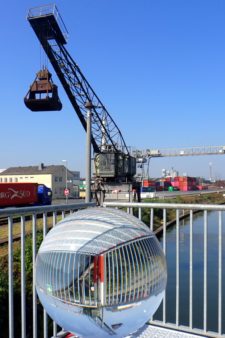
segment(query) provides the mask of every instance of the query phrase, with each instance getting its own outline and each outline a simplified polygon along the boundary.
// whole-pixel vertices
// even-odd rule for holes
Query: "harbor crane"
[[[224,145],[220,146],[206,146],[186,148],[175,148],[157,149],[135,150],[131,154],[136,158],[137,162],[137,166],[141,169],[141,173],[137,174],[137,175],[140,181],[144,178],[149,178],[149,169],[150,159],[154,158],[175,157],[193,156],[212,155],[224,155],[225,153],[225,146]],[[146,173],[145,171],[145,165],[147,165]]]
[[[33,8],[29,10],[27,18],[29,22],[40,42],[56,73],[84,129],[87,130],[87,107],[91,108],[92,117],[91,140],[95,155],[95,168],[96,176],[103,178],[105,182],[131,182],[136,172],[136,158],[131,155],[120,130],[102,102],[97,95],[65,47],[67,41],[68,33],[65,25],[58,11],[56,5],[47,5],[45,6]],[[55,101],[54,92],[49,100],[49,94],[47,98],[39,97],[39,92],[43,93],[42,88],[48,87],[46,84],[46,75],[44,81],[42,77],[37,76],[28,93],[24,100],[26,105],[29,109],[37,111],[37,106],[41,107],[39,111],[52,110],[56,101],[55,109],[59,111],[60,105],[57,98]],[[44,73],[49,72],[45,68]],[[41,70],[38,74],[43,73]],[[38,103],[40,99],[41,104]]]
[[[65,46],[67,44],[68,32],[57,8],[56,5],[46,5],[39,7],[33,8],[29,10],[27,18],[47,56],[51,63],[84,129],[87,130],[87,108],[91,109],[92,122],[91,127],[91,141],[94,152],[95,174],[97,178],[102,178],[105,183],[110,184],[137,184],[135,177],[136,173],[136,164],[145,163],[151,158],[156,158],[172,156],[185,156],[202,155],[225,154],[225,146],[217,146],[199,147],[179,149],[149,149],[131,152],[127,146],[120,130],[110,114],[89,83],[67,50]],[[62,106],[58,96],[57,86],[53,84],[51,74],[46,68],[38,72],[34,82],[24,100],[27,107],[34,111],[60,110]],[[43,98],[44,93],[47,95]]]

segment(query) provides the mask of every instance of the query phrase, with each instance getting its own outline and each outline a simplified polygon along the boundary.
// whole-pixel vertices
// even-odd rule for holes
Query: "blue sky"
[[[218,0],[71,0],[56,2],[69,32],[68,50],[122,131],[127,145],[142,149],[151,148],[177,148],[208,145],[224,145],[225,97],[225,1]],[[44,4],[34,1],[4,2],[4,13],[0,22],[0,35],[2,46],[0,55],[1,73],[1,98],[0,102],[1,144],[0,169],[12,166],[36,165],[42,162],[46,164],[62,164],[62,159],[67,159],[69,168],[85,174],[85,133],[59,81],[53,71],[53,80],[59,87],[59,92],[63,107],[62,112],[31,112],[24,107],[23,99],[41,64],[41,52],[39,43],[32,29],[26,19],[28,8]],[[213,175],[219,178],[225,178],[225,156],[202,156],[196,157],[161,159],[152,159],[150,172],[151,176],[159,176],[163,168],[169,169],[173,167],[181,173],[209,177],[209,162],[212,162]]]

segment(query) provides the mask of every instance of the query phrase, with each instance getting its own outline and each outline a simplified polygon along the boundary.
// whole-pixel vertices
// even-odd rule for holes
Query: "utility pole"
[[[209,162],[209,179],[211,183],[213,179],[212,176],[212,162]]]
[[[85,202],[87,203],[91,202],[91,133],[92,113],[93,104],[89,101],[87,101],[85,105],[85,107],[87,110],[87,119],[86,142],[86,191]]]

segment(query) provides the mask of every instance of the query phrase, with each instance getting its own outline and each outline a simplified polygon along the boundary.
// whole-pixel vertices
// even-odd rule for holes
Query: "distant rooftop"
[[[0,172],[0,176],[7,175],[29,175],[48,174],[52,174],[57,173],[60,168],[62,169],[66,167],[63,165],[53,165],[45,166],[43,163],[38,166],[12,167],[9,168],[4,170],[5,171]],[[72,176],[72,174],[73,173],[68,170],[71,174]]]

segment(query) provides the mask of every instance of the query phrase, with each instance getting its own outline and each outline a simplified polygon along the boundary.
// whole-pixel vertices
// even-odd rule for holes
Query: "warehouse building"
[[[79,194],[80,175],[80,171],[71,171],[67,169],[64,165],[53,165],[45,166],[42,162],[39,166],[17,167],[11,167],[7,169],[0,173],[0,183],[19,182],[29,182],[43,184],[52,189],[53,199],[64,198],[64,190],[66,185],[70,191],[69,197],[78,198]],[[65,183],[67,179],[67,184]]]

